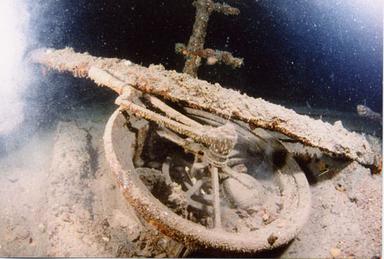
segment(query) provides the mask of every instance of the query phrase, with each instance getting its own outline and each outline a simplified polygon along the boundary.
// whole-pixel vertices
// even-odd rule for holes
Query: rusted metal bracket
[[[206,58],[208,66],[218,63],[223,63],[231,66],[234,68],[240,67],[243,63],[243,59],[234,57],[231,52],[208,49],[204,49],[204,47],[208,24],[210,17],[213,12],[217,12],[226,15],[238,15],[241,10],[224,3],[218,3],[212,0],[195,0],[193,3],[196,9],[195,20],[190,38],[186,47],[183,43],[177,43],[175,47],[175,51],[185,56],[186,60],[183,72],[195,77],[197,77],[198,68],[200,67],[202,58]]]

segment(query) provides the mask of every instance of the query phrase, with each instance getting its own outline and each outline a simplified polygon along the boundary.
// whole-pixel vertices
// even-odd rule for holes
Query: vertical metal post
[[[214,166],[211,166],[210,168],[212,183],[213,200],[214,216],[214,228],[221,228],[221,210],[220,205],[219,186],[219,181],[218,168]]]

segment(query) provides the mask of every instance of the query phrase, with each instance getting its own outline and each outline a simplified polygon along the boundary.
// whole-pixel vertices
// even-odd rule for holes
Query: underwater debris
[[[152,124],[144,152],[145,168],[137,167],[132,160],[136,151],[133,144],[138,134],[123,127],[127,122],[127,117],[124,117],[120,107],[111,116],[105,128],[104,140],[105,154],[118,183],[125,197],[141,217],[166,235],[184,244],[188,249],[211,248],[230,252],[251,253],[264,250],[269,250],[288,243],[299,231],[307,220],[310,209],[310,195],[309,186],[304,174],[290,157],[284,167],[274,175],[272,165],[257,170],[259,163],[264,157],[264,151],[257,146],[268,140],[263,137],[272,138],[267,132],[261,137],[253,133],[249,126],[245,129],[241,122],[232,121],[232,126],[238,137],[236,147],[228,154],[227,158],[241,157],[246,160],[252,175],[244,176],[233,167],[212,157],[212,146],[206,147],[194,141],[193,146],[185,145],[189,140],[156,123]],[[184,114],[192,118],[199,117],[204,126],[225,126],[226,120],[207,112],[190,109]],[[260,197],[250,190],[256,186],[244,183],[250,179],[258,183]],[[239,195],[236,190],[239,184],[248,191]],[[278,236],[271,245],[266,238],[273,234]],[[130,114],[128,123],[135,123],[137,116]],[[154,161],[160,162],[156,169],[147,167]],[[238,181],[238,185],[228,182],[223,189],[223,181]],[[156,172],[156,178],[151,174],[142,174],[143,170],[149,172]],[[270,216],[264,221],[261,216],[265,214]],[[140,180],[136,175],[140,169]],[[144,184],[150,184],[147,189]],[[246,206],[240,209],[241,204]],[[220,151],[217,155],[224,154]],[[283,230],[280,226],[286,226]],[[219,194],[217,189],[220,185]]]
[[[243,59],[234,57],[231,53],[227,51],[215,50],[209,48],[197,50],[195,51],[189,50],[184,44],[180,43],[176,43],[175,50],[178,53],[180,53],[187,57],[196,56],[207,59],[207,65],[213,65],[219,63],[223,63],[227,65],[229,65],[233,68],[238,68],[243,65]]]
[[[181,43],[176,43],[175,51],[185,56],[186,61],[183,72],[195,77],[197,77],[197,71],[201,64],[201,58],[207,59],[207,64],[212,65],[218,63],[223,63],[231,66],[234,68],[240,67],[243,63],[243,58],[235,58],[230,52],[210,49],[204,49],[205,39],[206,36],[208,23],[210,16],[214,11],[222,13],[226,15],[237,15],[240,13],[239,9],[233,7],[225,3],[218,3],[211,0],[197,0],[192,3],[196,9],[196,14],[192,32],[187,46]]]
[[[380,122],[382,125],[382,115],[373,111],[368,107],[364,105],[357,105],[356,107],[358,115],[365,118],[371,119],[371,120]]]
[[[152,65],[148,68],[131,63],[127,66],[127,61],[114,58],[101,58],[75,52],[69,48],[59,50],[51,50],[41,49],[33,51],[30,56],[31,61],[62,72],[70,72],[76,76],[87,77],[93,80],[98,84],[111,88],[119,94],[129,91],[140,91],[151,94],[176,103],[181,102],[186,106],[197,109],[208,111],[225,118],[230,118],[240,120],[255,128],[258,127],[282,133],[309,146],[317,147],[332,156],[354,160],[376,172],[381,171],[381,161],[380,154],[375,154],[364,136],[349,131],[341,125],[332,125],[326,122],[313,119],[308,116],[298,114],[292,110],[266,101],[261,98],[253,98],[231,89],[224,89],[218,83],[212,84],[206,81],[197,79],[189,75],[167,70],[161,65],[156,66]]]

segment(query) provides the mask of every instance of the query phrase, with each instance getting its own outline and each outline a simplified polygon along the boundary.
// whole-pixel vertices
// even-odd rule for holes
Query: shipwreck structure
[[[32,62],[41,64],[47,68],[56,70],[60,72],[69,72],[78,77],[89,78],[99,85],[109,87],[120,95],[135,90],[150,94],[176,103],[210,112],[225,118],[229,118],[242,121],[254,128],[258,127],[278,132],[309,146],[316,147],[333,157],[343,158],[356,161],[366,167],[371,168],[373,172],[381,172],[381,155],[374,153],[364,136],[346,130],[339,121],[333,125],[320,120],[316,120],[304,115],[299,115],[292,110],[269,102],[260,98],[253,98],[232,89],[225,89],[218,84],[212,84],[206,81],[197,79],[189,75],[167,70],[161,65],[152,65],[147,68],[123,59],[94,57],[86,53],[77,53],[69,48],[60,50],[42,49],[32,52],[30,58]]]
[[[225,3],[218,3],[212,0],[197,0],[192,3],[196,9],[195,21],[193,26],[192,33],[189,39],[187,46],[182,43],[176,43],[175,47],[175,51],[183,55],[186,59],[186,60],[183,72],[195,77],[197,77],[198,68],[200,67],[202,59],[206,59],[208,65],[213,65],[217,63],[223,63],[232,67],[237,68],[243,65],[243,59],[235,57],[230,52],[226,51],[216,50],[209,48],[204,48],[208,24],[210,16],[214,11],[226,15],[239,15],[240,10]]]
[[[107,159],[125,198],[144,219],[163,233],[185,245],[189,249],[205,247],[229,251],[253,253],[272,249],[286,244],[296,236],[306,221],[311,207],[309,184],[303,172],[283,144],[271,132],[285,135],[292,141],[316,148],[333,157],[357,162],[375,172],[381,172],[381,157],[374,152],[364,136],[348,131],[338,121],[334,125],[298,114],[293,111],[258,98],[254,98],[230,89],[198,79],[191,75],[167,70],[162,65],[141,66],[124,59],[95,57],[85,53],[77,53],[69,48],[60,50],[42,49],[33,51],[30,56],[31,61],[53,70],[72,73],[76,77],[90,78],[98,85],[110,88],[119,95],[115,102],[119,107],[108,121],[104,135],[104,144]]]

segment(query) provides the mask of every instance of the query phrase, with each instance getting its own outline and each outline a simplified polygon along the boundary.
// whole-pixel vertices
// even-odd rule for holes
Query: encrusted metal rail
[[[89,78],[99,85],[106,86],[120,94],[127,94],[132,95],[137,90],[172,102],[213,113],[225,118],[237,119],[247,123],[252,127],[258,127],[282,133],[306,145],[316,147],[330,155],[336,157],[354,160],[376,172],[381,172],[381,159],[380,154],[375,154],[364,136],[347,130],[339,123],[331,124],[302,115],[297,114],[292,110],[266,101],[260,98],[254,98],[231,89],[226,89],[217,84],[212,84],[206,81],[197,79],[189,75],[167,70],[162,65],[152,65],[148,68],[135,64],[128,60],[113,58],[106,58],[94,57],[87,53],[77,53],[69,48],[59,50],[49,49],[41,49],[33,51],[30,56],[32,62],[41,64],[50,69],[58,70],[60,72],[70,72],[75,76]]]

